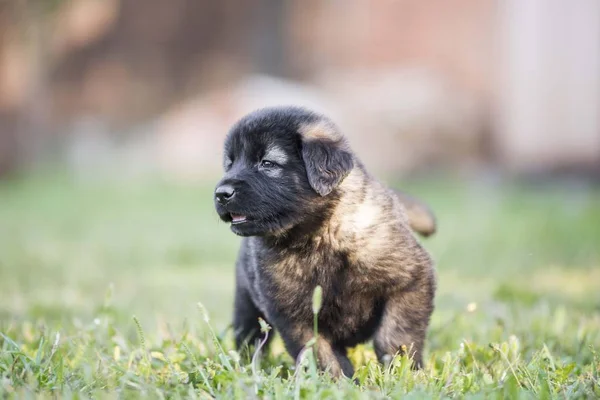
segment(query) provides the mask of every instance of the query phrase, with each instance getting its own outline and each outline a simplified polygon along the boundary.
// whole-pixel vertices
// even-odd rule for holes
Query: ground
[[[345,381],[335,383],[315,371],[309,352],[304,367],[297,370],[278,339],[264,360],[253,364],[233,351],[232,338],[228,325],[232,309],[233,265],[239,241],[217,217],[212,207],[210,185],[173,184],[155,180],[140,182],[98,181],[79,183],[65,175],[46,174],[14,179],[0,184],[0,393],[21,397],[30,394],[52,397],[139,397],[295,398],[462,397],[592,398],[600,395],[600,189],[560,185],[540,185],[533,187],[507,183],[496,185],[439,179],[412,182],[403,187],[429,200],[439,217],[439,233],[423,242],[436,260],[440,284],[427,345],[424,371],[411,372],[406,359],[398,358],[385,370],[374,363],[371,345],[361,346],[352,352],[360,385]]]

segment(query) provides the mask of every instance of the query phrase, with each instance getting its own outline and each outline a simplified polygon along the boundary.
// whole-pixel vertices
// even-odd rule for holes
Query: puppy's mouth
[[[243,223],[247,222],[247,216],[239,214],[230,213],[231,223],[233,225],[243,224]]]

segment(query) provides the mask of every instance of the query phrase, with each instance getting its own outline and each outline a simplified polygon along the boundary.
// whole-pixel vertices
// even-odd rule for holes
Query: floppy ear
[[[303,141],[302,150],[302,156],[304,161],[309,182],[312,188],[321,196],[325,196],[332,192],[350,172],[354,168],[354,163],[352,154],[343,148],[343,142],[338,140],[324,139],[312,139]]]

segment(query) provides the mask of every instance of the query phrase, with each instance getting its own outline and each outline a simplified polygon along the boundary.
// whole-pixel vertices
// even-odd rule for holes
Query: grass
[[[423,241],[438,263],[439,289],[427,345],[425,370],[412,373],[406,359],[398,358],[385,370],[376,363],[370,345],[360,346],[351,352],[360,386],[347,381],[335,382],[316,371],[309,355],[302,367],[297,370],[278,339],[257,366],[234,351],[229,325],[232,305],[233,265],[239,240],[215,217],[210,198],[210,185],[183,185],[161,182],[109,182],[77,183],[64,176],[38,176],[0,182],[0,392],[6,397],[102,397],[214,398],[435,398],[446,397],[493,398],[594,398],[600,395],[600,190],[551,186],[528,188],[507,183],[496,186],[430,180],[407,185],[411,192],[428,199],[439,216],[440,230],[436,237]]]

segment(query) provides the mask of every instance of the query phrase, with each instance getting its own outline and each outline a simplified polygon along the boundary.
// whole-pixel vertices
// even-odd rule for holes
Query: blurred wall
[[[396,173],[444,168],[474,170],[489,166],[516,171],[549,170],[562,166],[597,168],[600,164],[598,33],[599,3],[594,0],[521,2],[484,0],[430,1],[406,0],[326,0],[225,0],[217,2],[194,0],[145,0],[142,8],[135,0],[80,0],[75,2],[33,0],[0,3],[0,171],[53,156],[83,170],[109,166],[182,175],[212,173],[219,168],[221,139],[232,122],[255,107],[286,102],[310,106],[331,114],[341,125],[365,161],[379,171]]]
[[[516,0],[501,1],[499,20],[500,24],[499,91],[497,99],[498,150],[502,163],[516,169],[569,169],[578,167],[600,173],[600,62],[600,2],[593,0],[562,1],[558,0],[534,0],[523,2]]]

